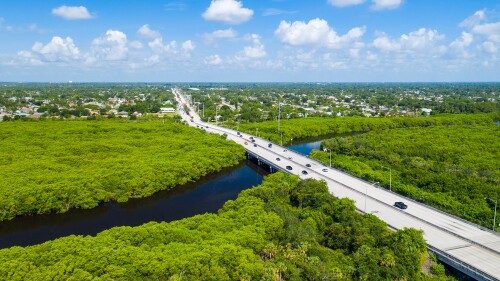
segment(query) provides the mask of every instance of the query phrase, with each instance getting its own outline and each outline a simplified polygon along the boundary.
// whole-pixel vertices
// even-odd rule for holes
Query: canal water
[[[132,199],[124,203],[109,202],[89,210],[74,209],[62,214],[51,214],[19,217],[9,221],[0,222],[0,248],[15,246],[25,246],[37,244],[60,237],[71,235],[95,235],[104,230],[117,226],[136,226],[151,221],[171,221],[209,212],[214,213],[223,206],[225,202],[236,198],[241,191],[260,184],[264,176],[270,172],[250,161],[246,160],[235,166],[207,176],[195,182],[164,191],[160,191],[149,197],[138,199]],[[320,141],[331,136],[300,139],[288,147],[307,156],[314,149],[320,149]]]
[[[260,184],[264,175],[269,173],[249,160],[241,162],[238,166],[229,168],[217,173],[209,175],[195,182],[164,191],[157,192],[152,196],[140,199],[132,199],[124,203],[107,203],[93,209],[87,210],[75,209],[63,214],[52,214],[20,217],[10,221],[0,222],[0,248],[15,246],[25,246],[37,244],[63,236],[74,235],[94,235],[104,230],[117,226],[136,226],[151,221],[171,221],[206,213],[214,213],[223,206],[225,202],[236,198],[241,191]]]

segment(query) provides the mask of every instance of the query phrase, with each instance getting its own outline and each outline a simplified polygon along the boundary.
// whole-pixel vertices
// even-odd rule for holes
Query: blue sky
[[[106,81],[155,82],[327,82],[500,81],[500,1],[496,0],[243,0],[193,0],[61,1],[17,0],[0,2],[0,81],[37,82],[102,82]]]

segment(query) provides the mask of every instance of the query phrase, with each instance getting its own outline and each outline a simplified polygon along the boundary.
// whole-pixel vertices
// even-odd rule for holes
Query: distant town
[[[374,117],[397,116],[424,116],[439,113],[461,113],[492,112],[498,107],[500,88],[499,83],[451,84],[444,83],[390,84],[322,84],[318,83],[290,84],[239,84],[231,83],[223,86],[210,84],[188,85],[176,85],[183,89],[200,115],[205,121],[234,122],[252,122],[276,119],[278,114],[284,119],[301,118],[313,116],[332,117],[353,116]],[[5,121],[21,119],[60,118],[67,119],[82,118],[86,119],[107,118],[139,118],[147,115],[157,117],[174,116],[176,112],[176,103],[171,91],[173,84],[59,84],[4,84],[0,90],[0,120]]]

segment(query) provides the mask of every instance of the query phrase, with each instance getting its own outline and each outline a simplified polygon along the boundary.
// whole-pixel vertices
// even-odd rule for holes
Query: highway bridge
[[[297,175],[302,179],[311,178],[326,181],[330,192],[340,198],[346,197],[354,200],[359,211],[365,213],[372,213],[384,221],[393,229],[399,229],[410,227],[423,230],[429,251],[433,252],[440,260],[477,280],[500,280],[500,235],[490,230],[407,198],[350,175],[329,167],[304,155],[297,153],[277,144],[261,138],[203,122],[193,110],[188,114],[183,111],[183,106],[186,102],[180,89],[172,88],[173,92],[179,102],[179,112],[184,120],[190,125],[217,134],[226,134],[228,139],[244,146],[249,156],[256,158],[274,169]],[[399,201],[405,202],[408,208],[403,210],[392,206]]]

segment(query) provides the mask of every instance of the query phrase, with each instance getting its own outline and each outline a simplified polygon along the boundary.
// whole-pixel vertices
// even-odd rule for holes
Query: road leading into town
[[[211,133],[226,134],[228,139],[244,146],[248,152],[279,169],[297,175],[302,179],[311,178],[326,181],[330,192],[334,195],[341,198],[349,198],[355,201],[356,206],[361,212],[374,214],[388,224],[391,228],[398,229],[409,227],[423,230],[425,239],[433,252],[456,267],[479,280],[500,280],[500,236],[490,230],[422,204],[335,169],[329,167],[304,155],[297,153],[277,144],[261,138],[203,122],[197,114],[192,110],[188,113],[184,111],[184,105],[190,107],[180,89],[174,87],[172,90],[179,103],[178,110],[182,117],[190,126],[197,127]],[[403,210],[392,206],[399,201],[405,202],[408,208]]]

